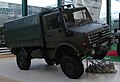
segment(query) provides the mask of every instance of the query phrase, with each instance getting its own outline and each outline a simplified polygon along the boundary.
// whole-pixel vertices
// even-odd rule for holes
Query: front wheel
[[[22,70],[28,70],[29,69],[31,64],[31,60],[30,57],[25,54],[26,53],[20,50],[17,54],[16,60],[17,62],[18,67]]]
[[[71,57],[67,56],[66,56],[62,58],[61,61],[60,65],[62,70],[66,76],[67,76],[72,79],[78,79],[81,75],[82,77],[82,75],[84,71],[84,67],[81,60],[79,63],[76,59],[75,59]]]

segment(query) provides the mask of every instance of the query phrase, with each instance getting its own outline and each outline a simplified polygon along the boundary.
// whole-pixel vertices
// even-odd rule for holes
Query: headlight
[[[91,53],[94,54],[95,54],[95,50],[92,50]]]
[[[93,44],[92,47],[96,47],[96,44]]]

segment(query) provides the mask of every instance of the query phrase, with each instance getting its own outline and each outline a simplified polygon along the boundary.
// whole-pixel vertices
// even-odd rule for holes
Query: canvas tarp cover
[[[27,16],[22,18],[7,22],[4,24],[4,30],[5,28],[4,33],[6,45],[11,47],[16,46],[36,46],[42,44],[41,28],[40,19],[40,14],[34,14],[36,15]]]

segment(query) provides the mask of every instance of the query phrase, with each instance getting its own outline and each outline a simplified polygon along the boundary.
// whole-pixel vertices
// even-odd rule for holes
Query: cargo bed
[[[4,30],[5,28],[4,32],[5,42],[9,48],[9,46],[12,47],[20,47],[20,46],[24,47],[28,46],[26,47],[31,46],[37,46],[42,45],[42,36],[41,31],[40,16],[42,15],[38,14],[34,14],[36,15],[27,16],[22,18],[7,22],[4,24]]]

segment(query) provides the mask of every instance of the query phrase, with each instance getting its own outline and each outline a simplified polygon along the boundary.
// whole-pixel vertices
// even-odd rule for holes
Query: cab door
[[[65,41],[65,35],[64,31],[62,27],[59,26],[61,26],[59,20],[60,22],[59,17],[59,16],[58,12],[54,13],[51,13],[45,16],[44,17],[44,26],[46,27],[45,30],[45,36],[46,44],[48,45],[45,45],[49,48],[54,48],[58,46],[56,45],[58,45],[64,41]]]

